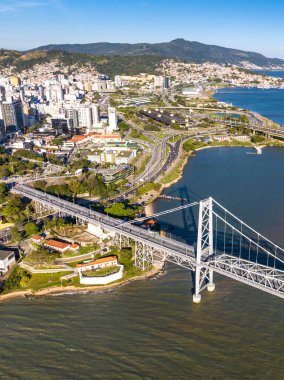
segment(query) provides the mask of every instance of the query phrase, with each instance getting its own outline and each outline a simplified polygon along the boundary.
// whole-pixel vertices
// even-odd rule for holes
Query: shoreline
[[[249,145],[237,145],[239,144],[234,145],[230,145],[222,144],[223,145],[218,145],[206,146],[198,148],[195,149],[189,152],[185,158],[182,163],[181,169],[178,177],[166,184],[162,184],[162,185],[161,189],[153,199],[146,205],[144,209],[146,217],[151,217],[153,214],[153,207],[152,205],[155,200],[162,194],[163,190],[168,188],[175,184],[176,183],[181,179],[183,178],[183,174],[184,168],[192,157],[194,157],[197,152],[208,149],[219,148],[223,148],[225,147],[230,148],[234,147],[247,148],[252,149],[257,151],[255,154],[259,154],[258,151],[259,149],[262,153],[263,148],[272,147],[274,145],[264,144],[258,146],[256,145],[247,146]],[[275,145],[276,148],[278,145]],[[279,145],[279,146],[283,146],[284,145]]]
[[[246,109],[232,103],[233,102],[226,101],[222,101],[216,98],[215,95],[217,95],[218,91],[224,89],[235,89],[239,88],[248,89],[253,89],[253,88],[261,90],[265,90],[265,89],[269,90],[273,89],[284,90],[284,84],[283,87],[276,87],[266,88],[255,86],[252,87],[248,86],[223,86],[212,91],[212,95],[210,97],[215,100],[226,104],[230,106],[230,104],[237,108],[238,109],[242,109],[249,112],[249,113],[254,114],[263,119],[267,122],[272,125],[274,124],[281,128],[284,126],[278,122],[272,120],[258,112],[250,109]],[[284,70],[280,70],[283,71],[284,71]],[[233,109],[232,112],[233,114]]]
[[[165,262],[161,260],[160,265],[155,266],[150,270],[146,273],[123,280],[121,282],[117,282],[110,284],[99,286],[96,285],[92,286],[81,287],[77,287],[73,285],[67,286],[56,286],[36,291],[34,291],[31,289],[27,289],[22,291],[18,291],[0,295],[0,303],[10,300],[21,298],[40,298],[48,296],[57,295],[71,294],[78,293],[98,293],[104,291],[108,291],[128,284],[132,282],[154,278],[160,274],[164,273]]]

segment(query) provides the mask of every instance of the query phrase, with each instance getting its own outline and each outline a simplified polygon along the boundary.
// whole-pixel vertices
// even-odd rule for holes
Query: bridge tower
[[[215,289],[215,285],[213,281],[213,270],[203,266],[202,262],[214,253],[213,244],[213,226],[212,203],[212,199],[211,197],[205,200],[201,201],[200,200],[199,211],[198,229],[197,244],[196,259],[195,276],[195,292],[193,296],[193,302],[198,304],[201,300],[200,292],[207,286],[208,291],[213,292]]]

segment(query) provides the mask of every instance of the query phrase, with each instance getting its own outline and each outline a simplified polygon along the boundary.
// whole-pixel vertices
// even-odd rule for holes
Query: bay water
[[[284,376],[284,331],[283,327],[284,305],[283,300],[222,276],[215,275],[216,290],[213,294],[203,291],[201,303],[197,306],[192,303],[192,280],[190,272],[174,265],[166,265],[166,274],[151,280],[138,281],[107,292],[51,296],[38,299],[14,299],[0,304],[0,379],[189,379],[261,379],[282,380]],[[188,161],[183,173],[183,178],[170,188],[166,190],[166,194],[186,197],[190,201],[202,199],[210,195],[258,230],[284,247],[284,204],[283,200],[284,178],[284,150],[280,148],[265,148],[262,155],[256,155],[250,148],[209,148],[199,152]],[[161,223],[174,234],[186,240],[195,222],[190,214],[176,213],[160,218]],[[176,207],[179,202],[159,199],[153,205],[153,212]]]

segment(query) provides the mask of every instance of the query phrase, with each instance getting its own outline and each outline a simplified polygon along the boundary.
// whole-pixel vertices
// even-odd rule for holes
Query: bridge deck
[[[154,250],[154,255],[188,269],[195,270],[197,266],[194,247],[172,239],[155,235],[130,223],[124,223],[120,220],[99,213],[78,205],[44,193],[22,184],[14,187],[13,192],[38,202],[50,208],[54,209],[71,216],[79,218],[88,223],[99,225],[104,229],[114,232],[132,239],[149,247]],[[226,254],[220,255],[212,255],[211,259],[207,257],[202,258],[201,266],[208,269],[212,269],[216,272],[267,292],[282,298],[284,298],[284,272],[280,270],[267,266],[262,265]]]
[[[195,256],[194,247],[169,238],[155,235],[148,231],[138,227],[130,223],[124,223],[120,220],[108,216],[81,206],[31,188],[25,185],[18,185],[13,188],[13,192],[21,195],[38,202],[46,206],[57,210],[68,215],[79,218],[88,223],[99,225],[105,230],[112,231],[145,244],[166,255],[174,256],[182,262],[187,262],[187,266],[193,267],[195,264]]]

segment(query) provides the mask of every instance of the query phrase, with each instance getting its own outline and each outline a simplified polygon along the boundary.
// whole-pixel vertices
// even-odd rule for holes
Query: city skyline
[[[26,50],[43,45],[61,43],[123,42],[135,43],[142,42],[156,43],[168,41],[178,38],[210,44],[239,49],[258,52],[270,57],[284,58],[284,48],[279,45],[275,44],[275,36],[283,34],[284,28],[281,18],[284,9],[284,5],[276,1],[252,1],[248,3],[243,0],[233,4],[229,4],[223,0],[217,0],[213,7],[209,0],[203,0],[197,4],[191,1],[179,0],[174,3],[168,0],[137,0],[133,1],[127,0],[120,1],[112,0],[98,1],[85,0],[79,4],[72,0],[28,0],[3,0],[0,5],[0,21],[2,26],[0,34],[0,48]]]

